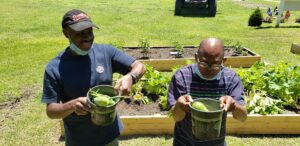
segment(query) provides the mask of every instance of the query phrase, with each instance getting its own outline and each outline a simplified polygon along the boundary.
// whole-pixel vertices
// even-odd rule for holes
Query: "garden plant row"
[[[268,65],[262,62],[258,62],[248,69],[238,69],[237,72],[240,77],[242,81],[244,86],[247,106],[247,109],[250,114],[260,114],[264,115],[269,114],[278,114],[282,113],[285,108],[296,111],[300,109],[299,105],[300,99],[300,67],[298,66],[292,65],[286,62],[282,62],[277,65]],[[173,72],[168,74],[154,70],[152,66],[147,66],[146,69],[147,70],[142,80],[133,86],[131,95],[134,100],[138,100],[145,104],[152,102],[152,98],[148,97],[155,95],[159,96],[161,110],[166,110],[167,106],[167,91],[168,87],[171,77],[180,66],[173,67]],[[192,62],[187,62],[188,65]]]
[[[159,71],[170,71],[174,64],[181,65],[185,65],[186,60],[194,60],[195,54],[200,46],[195,46],[189,45],[185,46],[181,44],[181,43],[177,41],[173,42],[173,46],[161,46],[151,47],[149,42],[146,38],[145,40],[141,40],[139,46],[127,47],[123,47],[115,43],[111,44],[143,63],[151,66],[155,69]],[[234,44],[230,45],[224,45],[224,59],[223,63],[225,66],[238,67],[250,67],[256,62],[261,60],[261,56],[247,48],[243,47],[239,41]]]

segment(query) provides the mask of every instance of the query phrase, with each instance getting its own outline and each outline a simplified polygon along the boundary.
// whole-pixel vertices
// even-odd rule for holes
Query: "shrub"
[[[255,8],[255,10],[250,16],[249,21],[248,19],[248,24],[249,26],[253,26],[256,27],[261,26],[262,22],[263,17],[262,19],[262,13],[258,7],[256,10]]]

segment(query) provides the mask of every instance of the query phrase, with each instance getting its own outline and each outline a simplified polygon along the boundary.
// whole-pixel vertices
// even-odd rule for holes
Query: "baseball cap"
[[[76,31],[81,31],[87,28],[94,27],[99,29],[99,27],[93,24],[89,16],[84,12],[80,10],[76,9],[73,9],[69,11],[64,14],[62,22],[62,26],[64,29],[67,25],[68,26],[72,29]]]

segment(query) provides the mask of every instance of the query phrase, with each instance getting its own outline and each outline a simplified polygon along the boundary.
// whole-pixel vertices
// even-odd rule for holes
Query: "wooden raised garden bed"
[[[264,116],[260,115],[248,115],[246,122],[241,122],[237,120],[233,119],[232,115],[227,115],[227,121],[226,130],[228,134],[300,134],[300,114],[280,114],[278,115],[268,115]],[[134,135],[155,134],[173,134],[174,124],[175,123],[173,119],[166,116],[160,115],[154,116],[122,116],[121,118],[124,124],[124,129],[122,135]]]
[[[276,115],[248,115],[246,122],[241,122],[233,119],[232,115],[228,115],[227,118],[226,132],[229,134],[300,134],[300,114],[280,114]],[[169,134],[173,134],[174,125],[175,123],[173,119],[168,117],[165,115],[154,115],[150,116],[121,116],[121,119],[124,125],[123,133],[122,131],[121,136],[134,135],[146,135]],[[64,136],[64,129],[62,123],[62,119],[60,122],[61,136]]]
[[[291,52],[296,54],[300,54],[300,45],[296,43],[293,43],[291,46]]]
[[[134,57],[143,63],[151,66],[155,68],[156,70],[161,71],[170,71],[174,65],[179,65],[183,66],[186,65],[187,60],[190,60],[194,62],[194,55],[197,51],[198,47],[196,46],[184,46],[183,58],[175,58],[170,52],[175,48],[173,47],[151,47],[149,55],[149,59],[140,59],[142,58],[142,54],[140,52],[139,47],[123,47],[123,51],[128,54]],[[244,55],[246,56],[237,56],[239,55],[232,56],[230,53],[232,53],[231,48],[232,50],[232,46],[226,46],[225,48],[225,60],[224,64],[225,66],[238,67],[249,67],[255,63],[256,62],[261,60],[261,56],[250,50],[246,48],[241,49],[248,54]],[[230,52],[226,54],[226,49]]]

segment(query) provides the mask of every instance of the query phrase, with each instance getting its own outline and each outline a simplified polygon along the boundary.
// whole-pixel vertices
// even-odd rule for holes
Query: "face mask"
[[[70,48],[70,49],[74,51],[76,54],[81,55],[83,56],[88,54],[89,51],[84,51],[82,50],[73,43],[71,41]],[[92,49],[92,46],[91,47]]]
[[[201,73],[198,67],[197,66],[196,73],[201,79],[206,80],[215,80],[220,78],[222,71],[222,69],[213,77],[209,79],[205,78]]]

